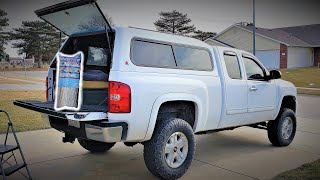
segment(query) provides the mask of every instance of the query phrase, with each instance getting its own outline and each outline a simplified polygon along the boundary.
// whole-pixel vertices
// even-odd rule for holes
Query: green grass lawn
[[[0,109],[1,109],[8,112],[12,121],[13,124],[16,131],[26,131],[42,129],[48,128],[50,127],[46,122],[42,120],[41,115],[41,114],[34,111],[29,110],[13,105],[13,101],[19,99],[31,99],[35,98],[39,100],[44,100],[45,96],[42,91],[0,91]],[[6,117],[4,113],[0,113],[0,134],[6,132],[7,122],[7,121]],[[40,97],[38,96],[41,95]]]
[[[283,69],[281,70],[282,74],[282,79],[292,82],[296,87],[316,88],[320,88],[320,68],[314,67],[309,67],[311,68],[290,69]],[[307,94],[311,94],[320,95],[320,91],[312,90],[308,90],[298,89],[298,93]]]
[[[311,163],[305,164],[297,168],[280,174],[275,177],[274,180],[301,180],[299,179],[308,180],[319,180],[320,178],[320,160],[318,160],[316,161]]]

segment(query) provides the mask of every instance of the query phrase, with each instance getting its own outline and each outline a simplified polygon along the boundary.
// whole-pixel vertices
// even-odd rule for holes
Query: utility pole
[[[173,27],[172,32],[174,35],[175,31],[175,24],[173,19]]]
[[[255,37],[256,32],[255,19],[255,0],[253,0],[253,54],[256,55],[256,35]]]
[[[25,79],[27,79],[27,76],[26,73],[27,75],[26,70],[26,57],[27,59],[26,55],[28,53],[25,53],[25,55],[23,57],[24,65],[25,75]]]

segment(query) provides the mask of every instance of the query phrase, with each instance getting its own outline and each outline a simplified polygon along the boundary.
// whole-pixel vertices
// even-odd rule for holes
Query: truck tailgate
[[[79,113],[78,112],[62,111],[55,111],[54,108],[54,102],[52,101],[45,101],[47,102],[28,100],[16,100],[18,101],[14,101],[13,104],[24,108],[39,112],[47,114],[53,116],[67,119],[66,115],[68,114],[77,113]],[[82,105],[80,110],[79,112],[101,112],[107,113],[108,107],[105,105]]]

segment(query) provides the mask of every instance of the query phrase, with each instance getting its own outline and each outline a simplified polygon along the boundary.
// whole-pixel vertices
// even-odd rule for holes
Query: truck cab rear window
[[[91,70],[100,70],[106,73],[109,73],[111,62],[111,53],[113,50],[109,48],[108,42],[107,41],[107,37],[105,32],[101,32],[101,33],[89,35],[82,35],[70,37],[62,49],[61,52],[65,54],[73,54],[79,51],[82,51],[84,55],[84,71]],[[112,42],[110,43],[111,47],[112,47]]]
[[[195,48],[179,46],[152,42],[148,42],[140,40],[134,40],[132,44],[131,53],[131,58],[134,64],[138,66],[159,67],[164,68],[187,69],[193,70],[208,71],[212,70],[212,65],[210,55],[207,50]]]
[[[88,47],[88,57],[86,65],[103,66],[107,66],[108,61],[108,57],[107,53],[108,49],[107,48],[93,47]]]

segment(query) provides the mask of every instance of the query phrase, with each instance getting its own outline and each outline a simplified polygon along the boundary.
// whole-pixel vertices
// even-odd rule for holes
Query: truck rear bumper
[[[97,141],[106,142],[117,142],[125,140],[127,134],[128,124],[123,122],[112,123],[108,122],[107,115],[107,106],[99,105],[82,105],[80,112],[74,112],[56,111],[53,107],[54,105],[52,101],[43,102],[37,101],[26,100],[24,101],[15,101],[14,104],[21,107],[32,110],[49,115],[49,122],[52,127],[69,135],[75,138],[82,138],[89,139]],[[68,122],[69,120],[76,121],[79,123],[77,127],[71,126]]]
[[[89,139],[104,142],[117,142],[121,141],[122,136],[123,132],[123,128],[122,126],[108,127],[104,127],[96,126],[88,124],[85,124],[85,127],[86,137]]]
[[[103,142],[118,142],[123,141],[126,139],[127,135],[128,125],[124,122],[112,123],[105,121],[80,121],[80,128],[74,127],[69,125],[67,119],[63,119],[50,116],[49,115],[49,120],[51,127],[59,131],[61,131],[75,138],[89,139],[92,140]]]

